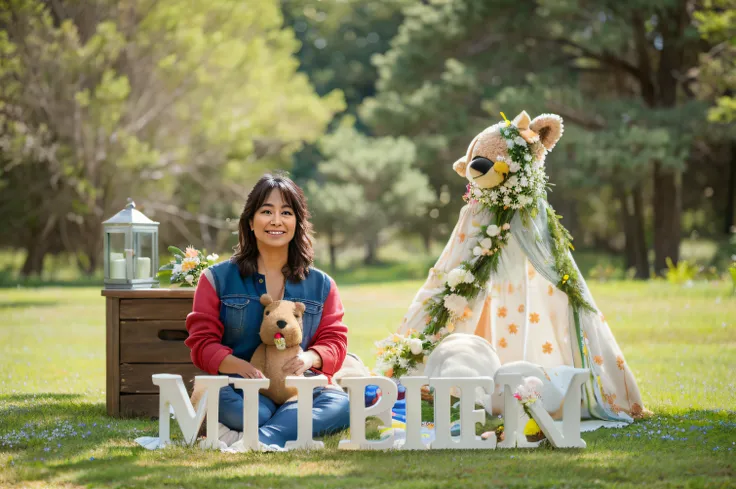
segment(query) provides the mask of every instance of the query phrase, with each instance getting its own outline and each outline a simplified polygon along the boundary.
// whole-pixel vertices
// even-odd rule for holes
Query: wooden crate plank
[[[177,374],[181,375],[188,392],[191,394],[192,385],[195,375],[208,375],[191,364],[124,364],[120,365],[120,382],[121,393],[132,394],[157,394],[160,388],[152,383],[152,375],[160,373]]]
[[[130,395],[120,395],[120,415],[123,417],[135,417],[158,418],[159,410],[159,398],[158,394],[130,394]],[[172,423],[177,423],[172,420]]]
[[[177,288],[173,289],[161,288],[152,288],[150,289],[103,289],[102,295],[106,297],[129,298],[137,299],[150,298],[182,298],[192,300],[194,295],[195,289],[193,288]]]
[[[190,349],[183,343],[187,336],[185,324],[183,320],[173,321],[120,321],[120,363],[182,363],[191,364]]]
[[[153,320],[157,319],[174,320],[184,320],[188,314],[192,311],[192,299],[120,299],[120,320]]]
[[[120,371],[119,373],[120,359],[119,330],[119,305],[120,299],[113,297],[108,297],[106,300],[106,404],[108,416],[119,416],[120,410],[119,400],[120,384]]]

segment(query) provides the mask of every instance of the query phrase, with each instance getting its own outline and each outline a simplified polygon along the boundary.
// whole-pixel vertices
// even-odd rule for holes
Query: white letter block
[[[530,448],[537,447],[540,442],[528,442],[524,433],[525,424],[528,418],[519,402],[513,395],[519,385],[523,384],[523,376],[520,374],[505,373],[496,375],[495,382],[500,385],[504,393],[504,440],[496,445],[499,448]],[[524,424],[520,426],[520,421]]]
[[[327,385],[328,381],[327,377],[323,375],[311,377],[287,376],[284,383],[288,387],[295,387],[297,390],[297,407],[298,419],[297,426],[298,432],[296,441],[286,441],[285,448],[289,450],[301,448],[306,449],[320,449],[324,448],[324,443],[320,441],[316,441],[312,439],[313,433],[313,419],[312,415],[313,401],[313,392],[314,388]]]
[[[243,410],[243,424],[244,428],[243,437],[243,446],[252,450],[258,451],[260,447],[259,442],[258,418],[259,408],[259,390],[268,388],[271,380],[263,378],[257,379],[231,378],[230,380],[234,388],[243,390],[244,395]]]
[[[435,440],[432,444],[432,449],[494,449],[496,445],[495,434],[487,440],[483,440],[475,435],[476,423],[485,423],[485,409],[475,410],[475,391],[477,387],[484,389],[489,395],[493,393],[493,380],[489,377],[476,377],[474,378],[430,378],[430,385],[435,391]],[[452,441],[450,430],[450,391],[452,387],[460,388],[461,433],[459,442]]]
[[[552,418],[539,400],[528,406],[533,418],[554,448],[586,448],[586,443],[580,436],[580,425],[582,392],[581,387],[586,381],[590,374],[589,369],[575,369],[564,398],[562,432],[558,429]]]
[[[401,377],[400,382],[405,387],[406,423],[406,440],[401,450],[418,450],[430,448],[421,441],[421,387],[428,384],[429,381],[428,377]]]
[[[390,435],[387,439],[379,441],[366,441],[365,428],[366,418],[370,416],[378,417],[387,427],[392,425],[391,409],[397,400],[398,388],[394,381],[385,377],[351,377],[349,378],[342,378],[339,382],[341,386],[348,388],[349,392],[350,412],[350,439],[339,441],[338,449],[348,450],[371,449],[387,449],[393,447],[394,435]],[[367,408],[365,406],[365,389],[367,385],[377,385],[381,391],[381,396],[377,403]]]
[[[204,386],[206,391],[195,410],[190,401],[181,376],[176,374],[152,374],[152,384],[159,386],[159,433],[160,447],[171,443],[170,436],[170,411],[172,407],[186,444],[191,445],[196,441],[196,437],[206,412],[216,413],[208,418],[207,427],[207,442],[205,446],[209,448],[217,447],[214,443],[218,440],[217,416],[219,404],[219,390],[228,384],[228,376],[195,376],[196,381]]]

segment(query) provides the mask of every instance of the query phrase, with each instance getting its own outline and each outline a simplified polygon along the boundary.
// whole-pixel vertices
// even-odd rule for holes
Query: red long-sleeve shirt
[[[186,318],[186,327],[189,335],[185,343],[191,350],[191,357],[195,366],[212,375],[216,375],[223,360],[232,353],[232,349],[222,344],[224,327],[220,319],[220,299],[210,280],[211,275],[205,272],[201,276],[194,296],[193,309]],[[330,291],[324,303],[320,323],[308,347],[322,358],[322,369],[311,369],[319,373],[323,373],[329,378],[340,369],[347,352],[347,328],[342,322],[344,311],[335,282],[330,277]]]

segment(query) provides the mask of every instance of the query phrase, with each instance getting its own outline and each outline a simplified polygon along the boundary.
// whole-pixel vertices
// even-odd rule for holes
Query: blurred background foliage
[[[351,281],[378,277],[413,278],[424,276],[454,227],[466,182],[451,169],[474,135],[500,119],[499,112],[557,113],[565,119],[565,135],[546,161],[553,189],[548,198],[574,236],[582,271],[600,280],[661,275],[680,282],[725,274],[736,253],[736,0],[482,0],[241,0],[0,0],[0,237],[2,280],[100,278],[102,221],[119,211],[131,196],[145,214],[161,223],[161,245],[192,245],[226,256],[237,240],[233,232],[250,186],[267,170],[287,169],[306,191],[315,221],[318,264]]]

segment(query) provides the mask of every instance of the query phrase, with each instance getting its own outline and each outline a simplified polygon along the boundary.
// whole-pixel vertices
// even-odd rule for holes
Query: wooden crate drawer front
[[[193,365],[181,364],[121,364],[120,369],[121,383],[120,385],[121,393],[140,394],[158,394],[160,388],[152,383],[152,375],[162,373],[181,375],[185,386],[188,392],[191,393],[194,377],[197,375],[208,375]]]
[[[120,415],[126,417],[139,417],[143,416],[149,418],[158,418],[159,410],[159,398],[158,394],[131,394],[129,395],[120,395]],[[176,421],[171,422],[175,424]]]
[[[192,311],[192,300],[188,299],[120,299],[120,320],[144,320],[151,319],[182,320],[186,319],[187,314]]]
[[[190,350],[183,342],[188,337],[184,321],[120,321],[120,363],[184,363],[191,364]]]

